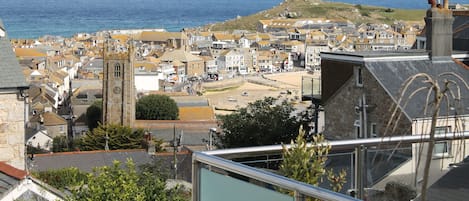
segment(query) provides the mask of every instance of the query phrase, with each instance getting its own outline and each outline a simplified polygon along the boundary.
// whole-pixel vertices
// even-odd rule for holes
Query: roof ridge
[[[2,172],[8,175],[9,176],[13,177],[20,180],[25,178],[28,174],[26,171],[16,168],[10,165],[5,162],[0,162],[0,172]]]

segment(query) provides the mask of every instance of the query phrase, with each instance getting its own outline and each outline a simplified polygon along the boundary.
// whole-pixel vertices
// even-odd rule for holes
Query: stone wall
[[[354,121],[360,119],[359,113],[356,111],[355,106],[359,106],[359,101],[364,93],[367,101],[366,102],[369,106],[367,109],[367,125],[368,136],[370,136],[371,123],[376,123],[377,133],[378,137],[384,135],[402,135],[411,133],[411,122],[407,117],[403,116],[391,120],[392,125],[397,124],[396,130],[388,130],[386,134],[385,133],[385,129],[388,122],[391,118],[392,113],[392,109],[395,105],[394,102],[382,87],[374,78],[370,72],[363,68],[363,87],[356,86],[355,76],[351,76],[325,103],[324,107],[325,111],[325,129],[324,133],[327,138],[332,139],[356,139]]]
[[[24,116],[24,100],[19,100],[17,94],[0,94],[0,157],[0,161],[4,161],[16,168],[23,170],[25,169],[25,139]]]

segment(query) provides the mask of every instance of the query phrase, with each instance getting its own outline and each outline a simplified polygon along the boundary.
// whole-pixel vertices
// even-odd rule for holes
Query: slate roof
[[[460,62],[456,62],[450,59],[430,60],[427,52],[423,51],[409,51],[387,52],[350,52],[330,53],[322,52],[321,54],[332,59],[338,55],[341,61],[363,64],[366,68],[374,77],[392,99],[397,102],[401,96],[401,90],[405,81],[410,77],[420,73],[426,73],[434,79],[438,80],[440,86],[443,86],[443,79],[449,79],[454,80],[460,87],[461,100],[457,110],[459,115],[469,114],[469,91],[461,81],[454,76],[448,75],[437,77],[443,73],[452,72],[469,83],[469,71]],[[415,94],[408,102],[404,108],[407,99],[403,99],[400,105],[404,113],[409,120],[417,118],[428,117],[431,115],[429,110],[427,115],[423,113],[428,89]],[[411,92],[421,87],[426,86],[421,81],[424,79],[420,79],[409,86],[408,91],[404,96],[408,98]],[[444,116],[449,113],[446,101],[443,101],[440,110],[440,115]],[[451,88],[453,92],[457,91],[453,84]]]
[[[451,72],[459,76],[469,82],[469,71],[465,69],[460,65],[450,60],[438,62],[433,62],[427,59],[423,60],[396,60],[377,62],[366,62],[365,66],[374,76],[391,97],[397,102],[401,96],[401,90],[406,80],[410,77],[420,73],[425,73],[438,80],[440,86],[443,86],[443,79],[450,79],[456,81],[460,87],[462,99],[461,100],[461,108],[458,109],[458,114],[469,114],[469,89],[465,87],[464,83],[458,80],[455,76],[449,75],[441,76],[441,74]],[[408,92],[404,94],[405,99],[400,104],[408,118],[412,119],[424,117],[430,117],[431,113],[429,109],[426,115],[424,113],[424,105],[426,101],[428,89],[414,95],[409,101],[406,107],[404,107],[405,103],[412,92],[413,91],[423,86],[429,86],[428,84],[424,84],[420,81],[424,80],[420,78],[418,82],[414,82],[409,87]],[[440,110],[440,115],[444,116],[449,113],[446,101],[443,101]],[[451,88],[456,94],[457,89],[454,85]]]
[[[33,160],[33,170],[37,171],[41,171],[65,168],[71,167],[75,167],[83,171],[90,172],[96,167],[107,166],[112,165],[114,160],[122,161],[120,162],[124,164],[127,160],[127,158],[131,158],[135,164],[137,166],[148,163],[151,159],[151,156],[144,150],[118,150],[116,151],[95,151],[73,152],[68,152],[49,154],[36,154]]]
[[[92,172],[94,167],[111,166],[115,160],[119,161],[123,164],[125,164],[128,158],[131,158],[137,168],[142,165],[152,163],[157,163],[160,167],[160,171],[166,172],[170,172],[174,155],[171,153],[159,153],[155,155],[150,155],[144,150],[124,150],[104,151],[68,152],[49,154],[36,154],[33,160],[28,162],[30,167],[32,167],[32,171],[42,171],[59,169],[71,167],[75,167],[86,172]],[[178,152],[177,156],[178,166],[178,178],[183,179],[187,181],[191,181],[191,153],[186,151],[187,152]]]
[[[200,106],[198,107],[205,106],[209,106],[208,100],[204,97],[198,96],[172,96],[171,99],[173,99],[176,103],[178,107],[183,107]]]
[[[8,35],[5,35],[5,37],[0,37],[0,89],[5,88],[27,88],[28,85],[24,76],[21,70],[21,68],[12,49]],[[0,29],[5,30],[4,25],[0,19]]]
[[[469,174],[466,173],[469,171],[469,162],[462,165],[451,170],[432,185],[430,187],[427,192],[427,201],[443,201],[447,200],[456,201],[464,201],[468,199],[469,195]]]
[[[208,128],[203,130],[201,129],[184,129],[176,128],[176,138],[178,138],[183,132],[183,139],[181,143],[181,145],[193,146],[204,146],[208,144],[207,142],[209,139],[209,128],[212,127],[217,127],[217,126],[216,122],[211,125],[207,125]],[[173,128],[154,128],[149,131],[151,131],[153,136],[157,139],[161,139],[165,142],[170,142],[173,140],[174,132]]]

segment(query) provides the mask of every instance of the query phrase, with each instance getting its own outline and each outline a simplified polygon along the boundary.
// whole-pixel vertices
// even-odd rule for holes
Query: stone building
[[[2,22],[0,20],[0,154],[0,160],[20,170],[25,170],[25,121],[27,112],[25,110],[26,98],[26,91],[29,87],[22,72],[19,64],[11,47],[10,41],[8,37]]]
[[[425,74],[437,80],[441,87],[445,79],[455,79],[453,85],[459,85],[461,89],[455,89],[450,86],[449,90],[460,91],[461,99],[455,102],[447,101],[443,103],[444,107],[440,107],[440,116],[450,116],[447,105],[452,105],[453,108],[459,108],[458,115],[468,115],[469,92],[462,80],[453,77],[444,75],[449,73],[460,76],[467,84],[469,76],[469,69],[464,63],[469,59],[465,53],[452,52],[452,15],[442,16],[440,12],[431,10],[427,14],[426,20],[427,26],[427,50],[388,52],[321,53],[322,65],[322,102],[325,112],[325,135],[331,139],[346,139],[376,137],[387,135],[399,135],[412,134],[413,128],[422,119],[429,117],[429,113],[424,110],[428,94],[422,92],[413,94],[412,92],[422,87],[425,83],[415,83],[410,85],[406,94],[402,92],[407,79],[418,74]],[[394,110],[398,112],[393,116]]]
[[[136,102],[134,74],[133,61],[133,51],[132,45],[125,45],[116,43],[111,45],[112,41],[108,41],[104,50],[103,93],[103,124],[118,124],[132,127],[135,119],[135,106]]]

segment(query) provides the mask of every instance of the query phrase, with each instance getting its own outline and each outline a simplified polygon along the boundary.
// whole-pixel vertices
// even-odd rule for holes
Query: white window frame
[[[437,159],[447,157],[451,157],[452,146],[451,141],[436,141],[434,145],[433,152],[433,159]],[[435,134],[446,134],[451,132],[451,126],[441,126],[435,128]],[[436,149],[439,147],[442,146],[444,147],[440,150],[442,151]]]

